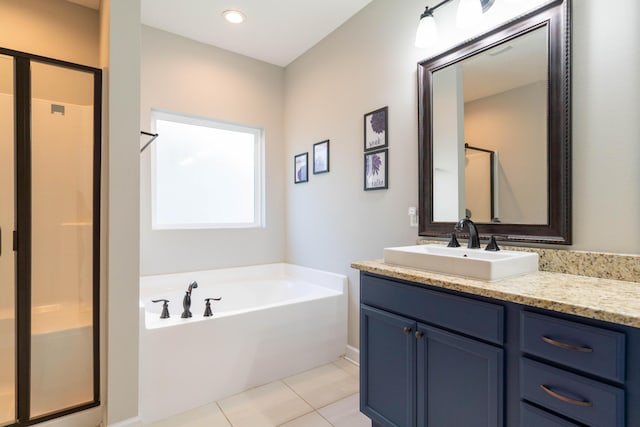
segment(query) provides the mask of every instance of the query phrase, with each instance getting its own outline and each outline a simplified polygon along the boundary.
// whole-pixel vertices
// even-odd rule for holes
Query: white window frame
[[[157,218],[157,153],[156,148],[158,144],[162,144],[162,134],[151,144],[151,165],[150,169],[151,175],[151,224],[153,230],[215,229],[254,228],[265,228],[264,183],[264,130],[258,127],[227,122],[215,119],[153,109],[151,109],[151,129],[155,134],[157,120],[161,120],[225,130],[235,131],[252,134],[254,138],[254,221],[250,223],[224,223],[220,222],[206,223],[180,223],[172,224],[158,223]]]

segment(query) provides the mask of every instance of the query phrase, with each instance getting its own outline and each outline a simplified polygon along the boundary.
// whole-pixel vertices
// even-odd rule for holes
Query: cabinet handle
[[[419,339],[423,338],[424,337],[424,333],[420,331],[416,331],[415,333],[415,337]]]
[[[409,327],[405,327],[404,326],[403,331],[405,335],[409,335],[411,333],[412,329]]]
[[[553,391],[546,386],[541,384],[540,386],[543,391],[554,398],[570,404],[585,407],[591,407],[593,406],[592,402],[588,401],[578,400],[567,397]]]
[[[542,336],[541,338],[544,342],[554,346],[568,350],[580,352],[589,353],[593,352],[592,348],[585,346],[578,346],[558,341],[550,338],[546,336]]]

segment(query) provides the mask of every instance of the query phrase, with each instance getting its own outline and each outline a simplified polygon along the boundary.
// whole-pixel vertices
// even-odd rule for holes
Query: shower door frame
[[[95,407],[100,406],[100,236],[101,160],[102,106],[102,70],[96,68],[8,49],[0,48],[0,54],[14,58],[14,97],[15,199],[15,229],[13,233],[13,247],[16,261],[16,301],[15,305],[16,315],[16,422],[7,427],[23,427],[57,418]],[[93,183],[92,276],[93,401],[31,418],[31,236],[32,203],[31,148],[31,82],[30,65],[32,61],[93,74]]]

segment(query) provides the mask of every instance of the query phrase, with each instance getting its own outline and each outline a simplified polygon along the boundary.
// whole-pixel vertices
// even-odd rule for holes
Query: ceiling
[[[538,82],[544,82],[548,80],[548,55],[547,50],[548,40],[547,27],[542,27],[498,45],[490,49],[466,59],[462,63],[464,79],[464,98],[466,102],[504,92],[519,87]]]
[[[143,24],[176,34],[204,43],[280,66],[286,66],[337,28],[368,4],[372,0],[179,0],[142,0],[142,15],[141,20]],[[231,24],[226,22],[222,16],[222,12],[231,9],[239,10],[247,16],[243,24]]]

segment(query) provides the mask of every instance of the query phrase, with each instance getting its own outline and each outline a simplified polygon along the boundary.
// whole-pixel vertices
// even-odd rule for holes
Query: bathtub
[[[140,379],[139,400],[140,416],[145,423],[156,421],[246,390],[332,361],[344,354],[347,342],[347,276],[286,264],[269,264],[256,266],[142,277],[140,283]],[[196,280],[199,286],[192,291],[191,318],[181,319],[182,301],[189,283]],[[151,299],[169,299],[170,319],[160,319],[162,303],[152,304]],[[212,302],[213,317],[204,317],[205,305],[204,298],[223,298]]]

